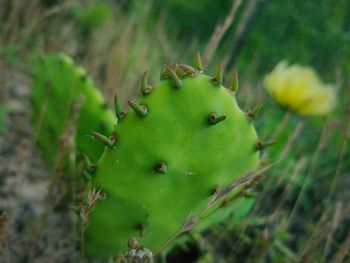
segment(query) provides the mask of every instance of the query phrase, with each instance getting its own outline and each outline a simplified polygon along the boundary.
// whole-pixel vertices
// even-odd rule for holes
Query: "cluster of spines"
[[[193,77],[199,73],[203,73],[203,68],[200,54],[198,51],[197,53],[194,67],[183,64],[173,64],[164,66],[161,71],[161,81],[166,79],[171,80],[175,89],[182,89],[182,79],[186,77]],[[115,147],[116,143],[116,135],[114,134],[108,137],[92,130],[92,136],[107,147]],[[147,96],[154,90],[153,86],[149,85],[148,78],[148,71],[146,70],[143,74],[140,81],[140,89],[142,96]],[[146,117],[148,113],[148,109],[146,105],[143,105],[129,99],[128,104],[135,112],[139,117]],[[221,87],[223,83],[223,72],[221,63],[217,63],[215,76],[211,78],[211,79],[215,85]],[[127,112],[123,112],[116,93],[114,99],[114,108],[116,117],[120,121],[127,117]],[[225,120],[227,116],[223,115],[217,115],[217,113],[213,112],[208,115],[208,124],[213,126]],[[233,94],[236,94],[238,90],[238,75],[236,71],[232,72],[231,82],[228,91]],[[167,171],[167,165],[165,161],[162,161],[155,165],[154,170],[161,175],[165,175]],[[257,116],[261,108],[260,104],[253,109],[246,112],[247,119],[253,121]],[[271,146],[276,143],[274,141],[264,142],[258,140],[255,145],[256,150],[261,151],[267,147]],[[94,163],[92,165],[85,154],[86,170],[85,168],[85,173],[89,174],[94,172],[98,166]]]
[[[139,245],[137,239],[133,237],[131,237],[127,242],[129,250],[127,254],[125,255],[119,255],[116,260],[116,263],[126,263],[130,262],[135,263],[153,263],[154,261],[154,257],[152,252],[146,248],[142,246]]]

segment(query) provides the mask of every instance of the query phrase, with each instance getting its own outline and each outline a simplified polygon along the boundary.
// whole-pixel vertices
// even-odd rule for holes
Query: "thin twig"
[[[291,111],[288,109],[285,113],[282,119],[279,124],[275,130],[275,131],[272,137],[273,140],[277,140],[278,137],[281,133],[286,127],[286,126],[288,123],[291,116]]]
[[[326,258],[328,252],[333,241],[333,237],[336,230],[338,226],[341,219],[341,215],[342,215],[341,211],[343,206],[341,202],[337,202],[335,208],[334,216],[333,217],[332,221],[331,228],[327,237],[327,238],[323,253],[325,258]]]
[[[283,153],[280,160],[283,160],[287,158],[288,154],[288,152],[290,148],[298,137],[300,133],[303,126],[303,122],[299,122],[293,133],[289,138],[288,141],[284,147],[282,151]],[[257,199],[257,203],[261,202],[262,199],[269,190],[270,188],[268,187],[274,179],[274,177],[269,177],[266,182],[264,188]],[[287,122],[288,118],[289,119],[288,115],[290,114],[286,113],[284,117],[282,122]],[[256,212],[259,206],[255,206],[257,207],[253,210]],[[282,124],[283,128],[280,129],[283,129],[287,126],[284,124]],[[281,174],[285,174],[285,171],[282,171]],[[275,186],[275,182],[273,182],[274,184]],[[276,138],[278,137],[273,137]]]
[[[326,201],[328,201],[333,197],[334,191],[340,175],[341,169],[340,169],[344,160],[344,156],[347,151],[347,145],[349,141],[348,135],[350,130],[350,104],[347,110],[347,119],[344,131],[343,132],[341,148],[340,149],[338,162],[335,173],[335,176],[332,182],[331,186],[327,199],[330,199]]]
[[[338,252],[330,262],[339,263],[345,262],[344,261],[344,259],[349,255],[350,247],[350,230],[349,228],[348,234],[346,239],[342,244]]]
[[[350,111],[348,111],[348,117],[346,125],[344,131],[342,144],[340,150],[338,162],[335,173],[335,176],[332,182],[332,184],[328,195],[326,199],[327,202],[330,202],[331,199],[339,176],[340,176],[340,168],[343,161],[344,155],[346,153],[347,135],[349,131],[350,127]],[[326,212],[324,211],[318,222],[314,232],[313,231],[311,238],[308,240],[310,240],[314,239],[317,235],[317,231],[316,230],[320,228],[322,225],[322,219],[326,216]],[[305,246],[301,254],[303,256],[306,254],[309,249],[309,246]],[[326,253],[327,242],[326,245],[324,253],[325,251]],[[310,241],[306,242],[310,244]]]
[[[323,148],[325,144],[328,128],[328,124],[329,120],[327,120],[326,123],[323,128],[322,133],[317,146],[315,150],[315,152],[313,156],[308,170],[305,176],[302,187],[297,197],[297,199],[294,205],[287,221],[287,226],[289,226],[292,219],[295,215],[296,211],[298,210],[301,203],[301,201],[307,188],[307,184],[310,177],[316,165],[316,162],[319,156],[319,155]]]
[[[55,6],[43,13],[41,17],[37,18],[30,23],[26,29],[23,34],[23,39],[29,38],[29,36],[33,35],[32,33],[34,32],[36,27],[46,19],[52,16],[71,8],[78,5],[78,3],[76,2],[68,2],[63,4]]]
[[[211,60],[213,55],[221,41],[223,37],[232,24],[233,24],[236,13],[238,9],[242,2],[242,0],[233,0],[232,3],[230,11],[225,20],[223,24],[217,25],[217,26],[205,50],[203,57],[203,62],[204,64],[208,64]]]
[[[304,168],[306,162],[306,158],[301,158],[295,167],[290,177],[289,182],[286,187],[286,189],[283,193],[275,209],[275,212],[273,213],[278,213],[286,199],[289,197],[292,192],[294,184],[294,182],[297,177],[302,169],[303,168]]]

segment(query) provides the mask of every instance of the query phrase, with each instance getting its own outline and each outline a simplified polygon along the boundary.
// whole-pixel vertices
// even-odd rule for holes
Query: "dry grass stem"
[[[206,49],[205,50],[203,57],[203,64],[206,65],[210,62],[217,48],[225,34],[233,23],[237,11],[242,2],[242,0],[233,0],[232,3],[230,11],[225,20],[223,24],[217,25],[213,34],[210,39]]]

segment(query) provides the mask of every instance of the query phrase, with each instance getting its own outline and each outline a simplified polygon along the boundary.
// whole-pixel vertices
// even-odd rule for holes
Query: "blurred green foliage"
[[[284,59],[294,62],[309,64],[313,65],[320,71],[324,73],[330,72],[334,73],[336,67],[345,67],[349,69],[350,53],[350,1],[346,0],[336,0],[307,1],[297,0],[292,1],[276,0],[271,0],[267,4],[255,26],[252,30],[247,40],[241,55],[241,65],[243,66],[248,64],[253,57],[257,62],[257,67],[260,72],[266,72],[280,60]]]
[[[171,30],[176,30],[183,38],[194,37],[199,37],[204,40],[208,39],[211,35],[217,23],[223,20],[230,9],[232,1],[230,0],[221,0],[219,1],[211,0],[191,1],[185,0],[160,0],[155,2],[154,12],[158,15],[163,13],[166,18],[167,27]]]
[[[18,61],[17,54],[19,50],[19,45],[18,45],[15,43],[10,43],[4,46],[0,46],[0,59],[5,59],[9,65],[15,65]]]
[[[75,21],[79,24],[83,33],[89,32],[94,28],[99,26],[106,22],[111,15],[110,10],[110,6],[107,4],[103,2],[97,2],[87,6],[78,6],[72,9],[71,13]]]
[[[350,69],[350,0],[330,0],[310,1],[296,0],[292,1],[278,0],[258,1],[256,8],[260,12],[252,12],[252,16],[248,22],[240,43],[243,47],[235,50],[234,35],[243,14],[243,10],[249,1],[243,1],[237,13],[237,17],[233,26],[228,32],[218,51],[220,57],[231,53],[232,57],[238,57],[239,68],[246,68],[254,59],[257,72],[264,73],[271,69],[278,61],[285,59],[289,61],[314,65],[322,72],[334,71],[335,67],[343,66]],[[209,39],[217,23],[222,23],[230,8],[232,1],[227,0],[219,1],[211,0],[195,1],[179,0],[175,1],[169,0],[156,1],[155,8],[153,9],[154,15],[164,14],[169,32],[178,32],[183,40],[193,37],[199,38],[202,45]],[[233,59],[232,63],[237,62]]]
[[[5,131],[5,125],[4,120],[5,122],[5,118],[10,111],[10,109],[6,106],[1,105],[0,108],[0,134],[4,133]]]

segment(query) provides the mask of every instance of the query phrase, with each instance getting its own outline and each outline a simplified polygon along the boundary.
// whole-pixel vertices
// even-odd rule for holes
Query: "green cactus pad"
[[[51,54],[33,62],[32,69],[34,77],[32,87],[33,123],[39,145],[43,151],[44,158],[51,167],[54,162],[55,157],[62,141],[67,138],[62,138],[70,125],[74,127],[75,131],[75,147],[79,150],[84,152],[90,157],[91,161],[96,162],[103,152],[103,146],[95,143],[91,135],[91,130],[107,133],[111,133],[116,120],[112,111],[106,106],[101,94],[95,87],[91,80],[87,77],[84,69],[74,64],[73,60],[69,56],[62,54]],[[80,100],[81,105],[77,106]]]
[[[185,65],[171,65],[161,71],[163,80],[147,92],[138,103],[130,102],[132,108],[114,129],[115,143],[112,147],[106,146],[105,151],[98,162],[92,185],[106,194],[106,199],[97,201],[89,216],[89,223],[85,233],[85,250],[87,255],[104,258],[127,250],[125,245],[130,236],[138,237],[140,243],[153,251],[160,249],[170,239],[183,230],[185,222],[206,208],[216,189],[223,188],[236,179],[257,169],[259,164],[259,154],[256,148],[257,135],[251,121],[237,105],[234,93],[221,85],[222,77],[219,67],[216,77],[210,77]],[[206,225],[210,224],[210,215],[207,219]],[[141,90],[145,88],[144,81]]]

